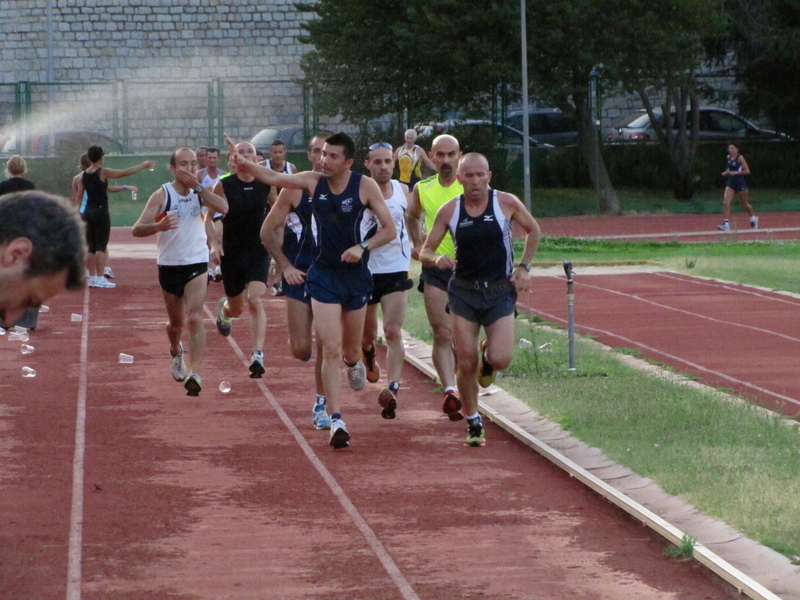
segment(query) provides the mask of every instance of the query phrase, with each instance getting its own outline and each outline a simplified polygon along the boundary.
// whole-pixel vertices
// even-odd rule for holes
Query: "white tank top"
[[[292,170],[293,164],[288,162],[289,161],[284,161],[284,168],[280,172],[290,174],[294,173]],[[273,167],[270,159],[266,159],[264,162],[265,166],[276,171]]]
[[[159,212],[159,220],[167,211],[178,210],[179,223],[177,229],[159,232],[157,236],[157,243],[158,253],[157,264],[164,266],[177,266],[208,262],[209,258],[209,253],[203,215],[204,211],[201,198],[192,190],[185,196],[180,196],[170,182],[162,186],[165,191],[165,200]]]
[[[409,267],[411,248],[409,237],[405,225],[405,217],[408,206],[407,198],[399,181],[391,180],[394,192],[390,198],[385,201],[397,231],[397,236],[389,243],[370,252],[370,256],[368,265],[371,273],[376,274],[394,273],[408,271]]]
[[[204,187],[212,191],[221,178],[225,173],[224,171],[217,169],[218,176],[216,178],[212,178],[209,174],[207,168],[203,170],[203,177],[201,183]]]

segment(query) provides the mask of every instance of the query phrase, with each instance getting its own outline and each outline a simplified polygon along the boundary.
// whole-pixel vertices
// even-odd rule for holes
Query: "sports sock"
[[[337,412],[338,413],[335,413],[331,414],[331,420],[341,420],[341,414]]]
[[[456,391],[454,387],[452,386],[447,386],[444,390],[445,393],[450,392],[451,392],[455,393]]]
[[[326,404],[326,397],[322,395],[318,394],[316,396],[316,404],[325,406]]]
[[[479,413],[475,413],[474,415],[466,417],[469,424],[472,425],[478,424],[482,424],[482,420]]]
[[[393,382],[390,382],[388,387],[393,393],[397,394],[399,390],[400,386],[399,382],[395,381],[391,381]]]

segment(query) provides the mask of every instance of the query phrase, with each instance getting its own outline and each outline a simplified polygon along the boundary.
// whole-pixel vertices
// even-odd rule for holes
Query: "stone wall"
[[[0,128],[14,122],[14,83],[31,81],[29,135],[52,128],[125,134],[132,150],[171,149],[178,145],[194,146],[205,143],[221,129],[239,138],[248,138],[266,126],[303,123],[302,73],[298,61],[307,48],[296,39],[302,34],[301,23],[312,15],[298,12],[291,0],[51,0],[51,53],[48,49],[48,0],[0,0]],[[52,70],[54,86],[46,86],[48,70]],[[221,114],[222,123],[213,120]]]

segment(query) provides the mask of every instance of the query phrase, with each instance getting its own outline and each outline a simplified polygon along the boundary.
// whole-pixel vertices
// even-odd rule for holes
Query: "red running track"
[[[237,320],[230,339],[217,335],[210,314],[222,287],[213,283],[206,303],[208,342],[201,397],[191,399],[169,375],[163,308],[153,259],[125,259],[117,249],[113,259],[119,287],[58,296],[32,336],[33,355],[20,355],[19,343],[0,338],[0,596],[5,600],[153,599],[508,600],[591,598],[614,600],[717,600],[741,597],[699,565],[665,558],[663,540],[498,429],[488,424],[486,448],[464,448],[464,427],[442,416],[434,384],[406,364],[397,420],[381,420],[375,384],[344,397],[345,417],[354,437],[351,449],[332,451],[326,434],[310,427],[313,382],[311,366],[288,357],[282,300],[269,300],[266,379],[248,379],[249,327]],[[37,369],[36,378],[21,378],[24,364]],[[133,364],[118,364],[119,352],[134,355]],[[233,388],[225,395],[216,388],[225,379]],[[81,322],[70,321],[71,312],[84,316]]]
[[[718,282],[666,272],[619,275],[582,275],[578,267],[574,280],[576,330],[583,334],[592,334],[605,345],[640,349],[645,357],[674,366],[677,370],[699,376],[705,383],[730,389],[764,406],[789,416],[800,414],[800,378],[796,377],[800,350],[800,322],[796,317],[800,308],[800,299],[746,286]],[[567,325],[566,278],[562,276],[534,277],[531,291],[520,297],[520,305],[554,322]]]

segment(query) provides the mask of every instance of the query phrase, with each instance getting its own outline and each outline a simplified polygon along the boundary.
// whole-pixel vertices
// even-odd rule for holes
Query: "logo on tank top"
[[[320,194],[318,198],[321,201],[327,200],[327,194]]]
[[[343,200],[341,204],[341,208],[342,212],[347,213],[352,212],[353,208],[353,199],[351,198],[347,198]]]
[[[473,225],[473,221],[469,218],[465,218],[465,219],[460,222],[459,222],[458,226],[459,228],[471,226]]]
[[[483,221],[486,222],[494,222],[494,215],[484,215]]]

